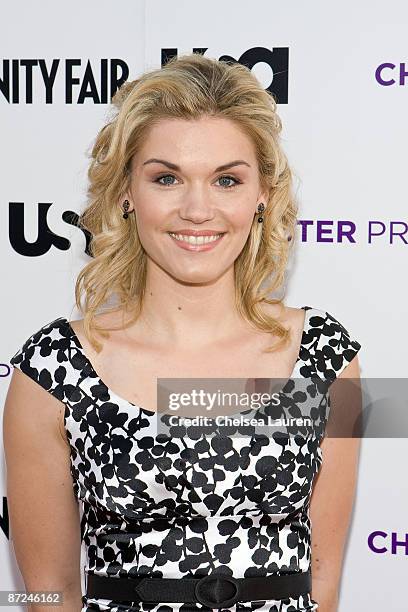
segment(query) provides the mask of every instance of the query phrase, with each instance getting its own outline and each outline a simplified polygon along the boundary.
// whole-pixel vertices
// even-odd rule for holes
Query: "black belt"
[[[200,603],[211,608],[221,608],[231,606],[238,602],[281,599],[302,595],[311,592],[311,571],[307,572],[280,575],[260,576],[237,578],[223,574],[213,573],[200,578],[165,578],[140,576],[136,578],[126,577],[122,578],[102,576],[88,573],[87,578],[86,596],[90,598],[98,598],[119,601],[161,603]]]

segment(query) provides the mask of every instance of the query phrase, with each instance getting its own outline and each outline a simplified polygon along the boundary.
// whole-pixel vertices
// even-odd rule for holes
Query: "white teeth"
[[[210,236],[192,236],[186,235],[176,234],[169,232],[172,237],[178,240],[184,241],[194,245],[200,245],[215,241],[223,234],[219,234]]]

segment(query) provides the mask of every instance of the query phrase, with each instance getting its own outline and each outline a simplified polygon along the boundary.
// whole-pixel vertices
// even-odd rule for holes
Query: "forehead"
[[[212,166],[220,165],[233,159],[245,157],[250,163],[254,162],[256,155],[254,146],[252,141],[235,122],[227,118],[219,117],[203,117],[199,119],[189,120],[176,118],[162,119],[157,122],[148,129],[141,148],[135,157],[141,164],[146,156],[165,157],[179,164],[194,165],[194,163],[203,163],[206,159]]]

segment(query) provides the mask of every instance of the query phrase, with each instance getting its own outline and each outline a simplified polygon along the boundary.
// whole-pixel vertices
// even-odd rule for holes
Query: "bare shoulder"
[[[112,325],[117,325],[119,320],[118,314],[114,313],[107,312],[105,313],[100,313],[95,316],[94,319],[98,326],[104,327],[108,327]],[[83,323],[84,319],[83,318],[79,319],[71,320],[69,322],[74,331],[81,330],[83,329]]]
[[[290,307],[283,303],[275,304],[263,303],[263,307],[266,313],[275,318],[286,327],[296,331],[297,330],[302,329],[304,320],[305,312],[303,308]]]
[[[116,312],[111,312],[99,313],[94,317],[94,321],[98,327],[108,330],[112,327],[120,327],[122,323],[122,318],[121,314],[115,311]],[[84,323],[84,318],[69,321],[71,327],[77,336],[83,346],[92,351],[92,348],[89,344],[85,335],[83,321]],[[96,330],[95,331],[96,337],[105,343],[106,339],[99,336]]]

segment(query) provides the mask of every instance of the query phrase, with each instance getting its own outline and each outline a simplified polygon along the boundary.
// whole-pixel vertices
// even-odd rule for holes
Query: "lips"
[[[202,230],[184,229],[186,230],[180,229],[175,229],[168,233],[175,234],[183,235],[187,236],[210,236],[217,235],[225,233],[225,231],[219,230]]]
[[[173,242],[174,242],[180,247],[192,251],[196,251],[209,250],[213,248],[222,241],[225,232],[221,233],[215,233],[209,230],[198,232],[193,232],[188,229],[188,233],[182,232],[181,233],[169,232],[168,233]]]

